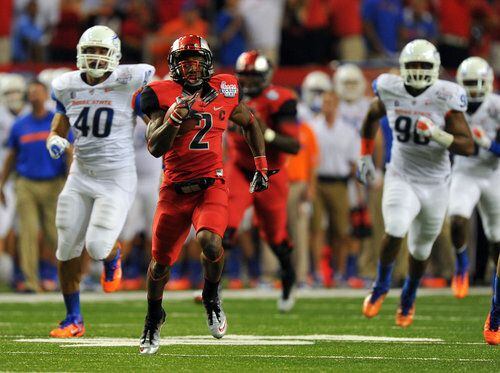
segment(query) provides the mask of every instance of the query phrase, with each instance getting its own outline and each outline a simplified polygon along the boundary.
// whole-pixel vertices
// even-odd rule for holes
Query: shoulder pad
[[[265,97],[269,100],[282,102],[290,100],[294,100],[298,99],[294,91],[290,89],[284,87],[273,85],[271,85],[265,89],[263,93]]]
[[[435,83],[436,87],[436,98],[440,100],[445,101],[447,106],[449,110],[462,111],[466,111],[467,107],[467,98],[465,90],[461,86],[456,83],[442,80],[439,80]]]
[[[69,89],[74,88],[75,82],[79,79],[80,71],[71,71],[63,74],[59,76],[55,79],[52,82],[52,89],[57,91],[61,91],[65,89]]]

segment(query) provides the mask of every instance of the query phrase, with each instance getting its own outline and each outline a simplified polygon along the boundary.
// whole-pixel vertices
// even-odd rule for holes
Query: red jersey
[[[296,96],[294,91],[280,86],[270,85],[258,96],[244,102],[258,117],[268,127],[281,134],[298,138],[299,130],[298,122],[296,120]],[[255,168],[253,155],[240,130],[236,129],[229,132],[228,141],[229,154],[232,161],[241,168],[252,172]],[[282,168],[287,158],[287,154],[278,150],[271,146],[266,146],[266,153],[268,165],[270,169]]]
[[[164,154],[163,161],[165,181],[172,182],[181,182],[203,177],[210,177],[219,178],[223,177],[222,142],[222,136],[227,126],[229,117],[240,101],[238,83],[235,76],[227,74],[220,74],[212,77],[203,88],[201,98],[191,108],[203,117],[194,128],[181,135],[177,135],[174,140],[172,148]],[[141,110],[148,115],[158,109],[167,110],[183,92],[183,86],[173,81],[165,80],[150,83],[141,94]]]

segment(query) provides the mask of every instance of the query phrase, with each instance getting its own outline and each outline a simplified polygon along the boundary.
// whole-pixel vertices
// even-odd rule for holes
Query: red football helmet
[[[271,63],[267,57],[255,50],[251,50],[243,53],[238,57],[235,70],[244,94],[253,97],[259,95],[270,83],[272,75],[272,67]]]
[[[212,53],[205,38],[195,35],[185,35],[175,40],[171,47],[168,57],[168,63],[172,79],[177,82],[184,83],[194,86],[198,85],[209,79],[214,74],[213,60]]]

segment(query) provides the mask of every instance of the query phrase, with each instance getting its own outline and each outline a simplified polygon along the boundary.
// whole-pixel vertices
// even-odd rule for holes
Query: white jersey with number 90
[[[404,85],[402,78],[396,75],[388,74],[382,74],[373,82],[373,89],[385,106],[387,115],[393,136],[391,155],[391,160],[388,168],[398,173],[407,180],[422,183],[433,183],[446,181],[449,176],[451,167],[448,150],[436,143],[416,134],[416,121],[421,115],[431,119],[438,128],[445,129],[445,117],[449,111],[465,111],[467,107],[467,101],[464,89],[457,84],[439,79],[422,93],[415,97],[409,94]]]

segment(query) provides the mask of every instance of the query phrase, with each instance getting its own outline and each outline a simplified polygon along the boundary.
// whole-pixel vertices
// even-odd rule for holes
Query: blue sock
[[[497,274],[494,279],[493,288],[493,296],[490,314],[490,330],[496,330],[500,325],[500,278]]]
[[[226,261],[225,267],[225,271],[229,279],[239,279],[241,276],[241,262],[242,258],[240,246],[233,246],[228,257]]]
[[[63,295],[68,317],[79,317],[81,318],[79,290],[77,292],[69,294],[63,294]]]
[[[46,260],[40,260],[39,265],[39,274],[41,279],[44,280],[52,280],[57,281],[57,267],[53,264],[50,262]]]
[[[122,250],[118,249],[116,255],[112,260],[108,261],[103,261],[105,270],[105,274],[106,280],[110,281],[111,280],[113,279],[114,270],[116,269],[117,263],[121,256],[121,251]]]
[[[183,269],[182,262],[177,262],[171,267],[170,274],[170,280],[177,280],[181,278],[183,274]]]
[[[349,254],[347,258],[345,276],[346,279],[357,276],[358,273],[357,268],[357,261],[358,257],[357,255]]]
[[[249,259],[247,263],[249,276],[253,279],[260,279],[262,270],[261,272],[260,257],[260,250],[256,250],[254,254]]]
[[[461,252],[457,252],[456,255],[457,260],[456,261],[456,274],[463,274],[468,270],[469,266],[469,260],[467,250],[465,247]]]
[[[192,285],[192,286],[197,287],[200,282],[201,283],[203,270],[201,262],[199,259],[189,259],[187,264],[188,268],[189,279]]]
[[[377,276],[373,290],[375,294],[375,296],[380,295],[389,291],[391,285],[392,273],[394,267],[394,263],[384,266],[379,262],[377,268]]]
[[[417,290],[419,286],[421,278],[412,278],[407,276],[404,283],[401,295],[401,300],[402,314],[406,315],[414,303],[416,296]]]

